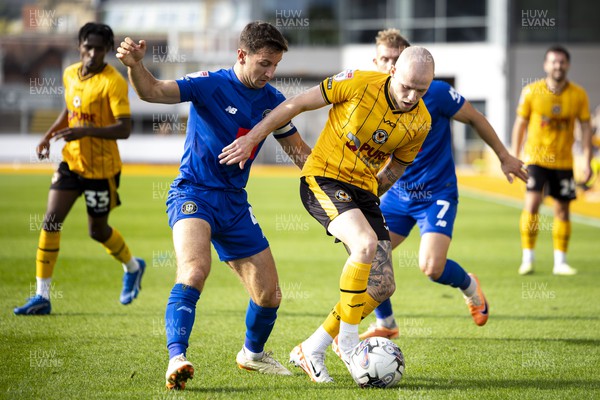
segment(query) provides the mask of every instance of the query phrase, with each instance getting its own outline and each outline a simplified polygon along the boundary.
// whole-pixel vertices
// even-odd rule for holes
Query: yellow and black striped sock
[[[125,264],[131,260],[132,256],[130,251],[122,236],[119,231],[112,227],[112,233],[108,240],[102,243],[103,246],[109,254],[122,263]]]
[[[339,333],[340,323],[340,319],[341,307],[339,301],[331,311],[322,325],[325,330],[331,337],[335,338]],[[380,303],[375,300],[367,293],[365,293],[365,304],[361,318],[362,320],[371,313]]]
[[[348,258],[340,277],[340,317],[343,322],[353,325],[359,325],[365,304],[365,297],[371,265],[352,261]]]

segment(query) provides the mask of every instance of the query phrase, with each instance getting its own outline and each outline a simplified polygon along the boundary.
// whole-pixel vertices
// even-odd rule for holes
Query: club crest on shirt
[[[559,115],[561,111],[561,106],[560,104],[556,104],[552,106],[552,114]]]
[[[81,98],[78,96],[74,96],[73,99],[73,105],[75,108],[79,108],[81,105]]]
[[[188,215],[196,213],[196,212],[198,209],[198,207],[195,202],[191,201],[187,201],[182,205],[181,210],[181,212],[184,214]]]
[[[352,200],[351,196],[344,191],[342,190],[337,190],[335,193],[335,198],[340,201],[343,202],[348,202],[352,201]]]
[[[388,140],[389,136],[389,135],[386,131],[382,129],[378,129],[373,133],[372,138],[375,143],[379,144],[383,144]]]

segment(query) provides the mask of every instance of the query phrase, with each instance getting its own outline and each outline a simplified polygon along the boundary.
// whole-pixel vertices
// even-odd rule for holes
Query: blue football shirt
[[[262,142],[254,149],[243,170],[237,165],[220,165],[218,157],[224,147],[230,144],[238,137],[246,134],[271,110],[285,100],[284,96],[272,86],[268,84],[263,89],[252,89],[245,86],[230,68],[213,72],[203,71],[190,74],[176,81],[180,90],[181,102],[191,102],[187,127],[186,138],[178,176],[174,182],[186,180],[204,188],[230,190],[240,190],[245,187],[249,177],[250,167],[256,155],[262,146]],[[296,129],[291,122],[275,131],[275,138],[281,138],[294,134]]]

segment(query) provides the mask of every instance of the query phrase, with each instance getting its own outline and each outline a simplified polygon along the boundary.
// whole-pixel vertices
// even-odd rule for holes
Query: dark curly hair
[[[112,29],[108,25],[99,23],[89,22],[82,26],[79,31],[78,38],[79,44],[85,41],[90,34],[93,34],[101,36],[105,45],[113,50],[114,50],[114,35]]]

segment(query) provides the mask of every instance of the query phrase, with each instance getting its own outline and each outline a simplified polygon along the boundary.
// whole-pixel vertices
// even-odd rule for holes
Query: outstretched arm
[[[495,153],[501,163],[501,168],[507,179],[511,184],[513,181],[513,175],[526,182],[527,180],[527,173],[524,169],[524,163],[516,157],[512,156],[500,140],[498,136],[493,128],[486,118],[467,101],[463,105],[453,117],[458,121],[472,126],[485,143],[489,145]]]
[[[148,102],[157,103],[172,104],[180,102],[180,93],[178,84],[173,80],[158,80],[147,70],[142,61],[146,51],[146,42],[142,39],[137,44],[127,36],[117,49],[116,57],[128,68],[128,73],[129,79],[136,92],[141,99]]]
[[[273,131],[287,123],[294,117],[303,112],[323,107],[328,104],[323,98],[319,86],[315,86],[307,91],[284,101],[273,110],[246,135],[240,137],[224,148],[219,156],[221,164],[225,164],[230,165],[239,163],[240,168],[243,168],[251,153],[252,149],[268,136]]]

